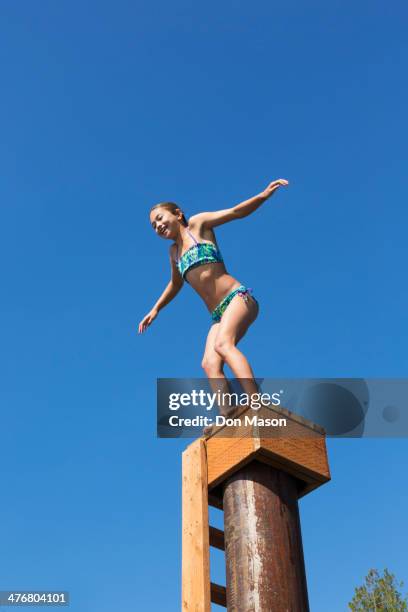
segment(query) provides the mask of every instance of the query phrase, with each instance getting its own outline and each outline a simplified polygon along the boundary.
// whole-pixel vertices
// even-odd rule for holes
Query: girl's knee
[[[202,361],[201,365],[208,377],[217,377],[217,375],[222,374],[222,362],[218,355],[215,357],[211,357],[205,356]]]
[[[217,338],[215,342],[214,348],[217,353],[223,358],[225,358],[228,353],[234,346],[234,344],[232,340],[221,336],[222,337]]]

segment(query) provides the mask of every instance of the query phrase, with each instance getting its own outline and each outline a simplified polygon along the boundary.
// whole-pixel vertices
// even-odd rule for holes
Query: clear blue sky
[[[142,338],[136,335],[137,323],[150,308],[168,280],[167,246],[149,228],[147,212],[152,203],[168,198],[180,203],[188,213],[227,207],[260,191],[272,178],[285,177],[292,183],[248,219],[219,228],[218,237],[229,271],[255,290],[262,312],[243,344],[259,377],[312,376],[405,377],[407,373],[407,122],[407,6],[405,2],[208,2],[54,1],[2,1],[0,10],[1,96],[0,180],[2,288],[1,311],[1,418],[0,589],[69,589],[74,612],[148,611],[173,612],[180,610],[180,453],[188,442],[155,439],[155,380],[157,376],[201,377],[200,359],[209,321],[206,309],[188,285]],[[408,583],[406,512],[407,439],[329,440],[332,482],[300,502],[311,609],[315,612],[341,612],[370,567],[387,567]],[[213,563],[214,578],[221,580],[221,559]]]

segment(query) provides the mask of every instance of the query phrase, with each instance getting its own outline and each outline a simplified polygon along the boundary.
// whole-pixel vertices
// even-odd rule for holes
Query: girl
[[[138,330],[141,334],[148,328],[160,312],[177,294],[186,280],[195,289],[205,303],[211,314],[212,322],[207,338],[202,363],[203,368],[210,379],[220,379],[226,383],[223,368],[225,363],[229,366],[236,378],[240,379],[245,392],[250,394],[258,392],[251,367],[243,353],[237,348],[237,344],[257,317],[259,308],[256,299],[250,294],[251,290],[244,286],[227,272],[214,233],[214,228],[225,223],[248,216],[263,204],[279,187],[288,185],[288,181],[281,178],[272,182],[258,195],[231,208],[212,212],[204,212],[193,216],[187,221],[181,209],[175,203],[165,202],[153,206],[150,212],[150,222],[157,235],[174,243],[170,247],[171,280],[164,291],[148,314],[140,322]]]

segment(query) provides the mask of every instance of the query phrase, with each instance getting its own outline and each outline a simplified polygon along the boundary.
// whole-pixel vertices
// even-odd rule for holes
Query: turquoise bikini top
[[[199,243],[190,231],[186,228],[188,233],[193,240],[195,244],[181,255],[176,261],[181,276],[186,280],[185,277],[188,271],[193,268],[208,263],[216,263],[223,262],[222,256],[217,246],[212,243]]]

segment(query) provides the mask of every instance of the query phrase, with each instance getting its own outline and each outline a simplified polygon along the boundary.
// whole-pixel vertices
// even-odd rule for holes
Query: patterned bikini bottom
[[[232,300],[237,294],[241,296],[247,302],[252,293],[252,289],[248,288],[243,285],[241,285],[229,293],[216,307],[213,311],[211,315],[213,323],[220,321],[225,311]],[[258,304],[257,300],[252,296],[255,301]]]

